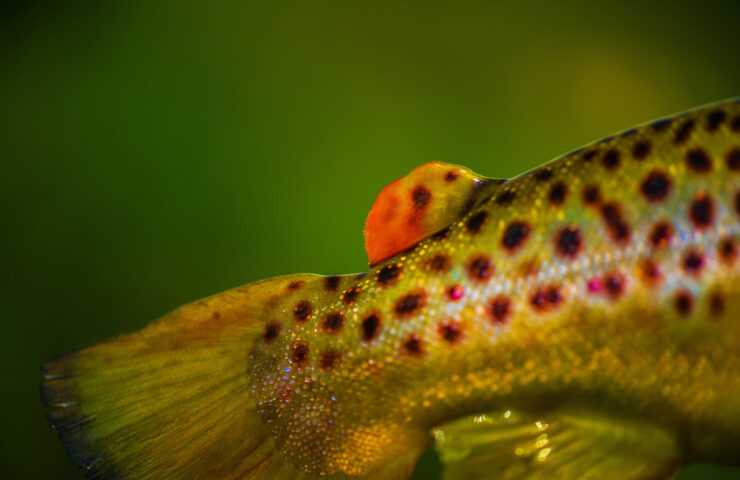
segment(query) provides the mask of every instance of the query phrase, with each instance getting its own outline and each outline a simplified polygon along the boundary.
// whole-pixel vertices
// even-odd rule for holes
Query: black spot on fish
[[[523,221],[512,221],[506,228],[502,237],[502,244],[506,250],[511,252],[521,246],[527,238],[529,233],[529,227],[527,223]]]
[[[425,293],[421,290],[402,295],[396,302],[393,308],[396,315],[401,318],[410,316],[414,314],[424,306],[425,302]]]
[[[710,112],[707,118],[707,122],[706,129],[710,132],[714,132],[724,121],[726,117],[725,111],[721,110],[715,110]]]
[[[714,204],[711,198],[707,196],[704,192],[701,192],[695,196],[689,207],[689,217],[696,227],[702,229],[709,227],[714,222]],[[738,208],[737,197],[736,199],[736,208]]]
[[[493,266],[488,256],[481,254],[472,257],[467,264],[467,269],[470,277],[475,280],[482,282],[487,281],[492,276],[493,270]]]
[[[577,227],[573,226],[567,226],[560,229],[555,236],[555,247],[556,251],[560,256],[572,258],[576,256],[580,250],[581,246],[581,234]]]
[[[725,157],[727,169],[732,171],[736,171],[740,170],[740,148],[734,148],[728,152]]]
[[[265,342],[270,342],[276,339],[279,334],[280,330],[280,324],[276,321],[272,321],[267,323],[264,329],[262,337]]]
[[[376,277],[377,283],[382,286],[387,286],[393,283],[397,280],[401,272],[401,268],[396,264],[390,264],[383,267],[378,273]]]
[[[635,143],[633,147],[632,152],[633,157],[637,160],[643,160],[650,154],[652,147],[651,143],[646,140]]]
[[[306,300],[302,300],[296,304],[293,310],[294,317],[297,322],[303,322],[311,318],[313,307],[312,303]]]
[[[327,314],[324,318],[321,326],[323,331],[327,333],[335,333],[339,331],[343,327],[344,319],[344,312],[338,311]]]
[[[445,254],[439,253],[431,257],[426,263],[429,270],[434,272],[441,273],[446,272],[450,268],[451,262],[449,256]]]
[[[594,205],[599,203],[600,199],[600,191],[598,185],[588,185],[583,188],[582,194],[582,199],[584,204],[589,205]]]
[[[652,228],[648,236],[649,242],[654,248],[664,248],[669,246],[672,235],[672,228],[670,224],[666,222],[657,222]]]
[[[479,211],[471,216],[466,222],[467,229],[471,234],[475,234],[479,233],[488,216],[487,211]]]
[[[567,189],[566,185],[562,182],[558,182],[553,184],[549,191],[548,195],[548,199],[551,204],[557,206],[561,205],[564,203],[567,193]]]
[[[320,355],[319,360],[319,364],[322,369],[326,370],[333,369],[338,362],[342,359],[340,354],[333,350],[327,350]]]
[[[309,353],[309,347],[307,342],[303,340],[297,340],[293,346],[292,358],[294,363],[298,364],[300,366],[305,364],[307,360]]]
[[[690,275],[697,275],[702,270],[704,263],[704,259],[702,255],[696,251],[692,250],[687,252],[683,259],[683,267],[686,272]]]
[[[499,295],[489,302],[487,307],[487,311],[492,318],[493,324],[502,324],[506,322],[511,312],[511,303],[509,299],[503,296]]]
[[[507,189],[500,194],[496,197],[495,202],[500,205],[508,205],[515,199],[516,195],[514,191]]]
[[[651,125],[654,130],[654,131],[659,132],[665,130],[672,123],[672,119],[668,118],[664,119],[658,120],[652,123]]]
[[[667,175],[663,172],[659,170],[653,170],[644,178],[640,185],[640,190],[647,200],[654,203],[662,201],[668,196],[671,187],[671,183]]]
[[[620,208],[618,204],[611,202],[602,205],[600,210],[608,231],[613,240],[618,243],[626,243],[630,237],[630,230],[629,226],[624,219]]]
[[[683,144],[688,138],[694,129],[695,123],[695,119],[688,119],[677,129],[674,140],[674,144],[679,145]]]
[[[687,153],[686,157],[686,161],[688,168],[697,173],[706,173],[712,170],[712,164],[711,160],[704,150],[700,149],[692,149]]]
[[[356,299],[360,292],[360,287],[355,286],[348,289],[343,293],[342,298],[342,302],[346,304],[350,304],[354,303]]]
[[[336,291],[339,285],[340,281],[340,277],[338,276],[328,276],[324,278],[324,287],[327,291],[331,292]]]
[[[381,320],[379,314],[375,312],[371,312],[365,316],[362,320],[361,325],[361,334],[363,341],[368,342],[372,341],[378,335],[380,328]]]
[[[410,335],[403,345],[405,351],[410,354],[416,356],[422,354],[422,343],[420,338],[416,335]]]
[[[679,315],[684,316],[688,316],[691,312],[693,305],[693,298],[691,294],[688,290],[681,290],[675,295],[674,300],[674,305]]]
[[[609,149],[604,155],[602,159],[602,165],[608,170],[613,170],[620,166],[620,153],[615,149]]]
[[[460,338],[461,332],[459,323],[452,321],[446,323],[440,324],[438,328],[439,333],[442,338],[449,343],[454,343]]]
[[[413,205],[415,210],[421,210],[425,209],[428,205],[431,199],[432,195],[429,189],[422,185],[417,185],[412,191],[412,197]]]

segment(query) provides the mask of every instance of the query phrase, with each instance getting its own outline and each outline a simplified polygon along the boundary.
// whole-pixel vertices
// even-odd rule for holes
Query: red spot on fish
[[[600,278],[593,278],[587,281],[587,289],[589,293],[596,294],[601,293],[602,289],[603,291],[603,286],[602,282]]]
[[[448,287],[447,294],[450,299],[451,300],[456,301],[461,299],[464,295],[464,288],[460,285],[455,285]]]

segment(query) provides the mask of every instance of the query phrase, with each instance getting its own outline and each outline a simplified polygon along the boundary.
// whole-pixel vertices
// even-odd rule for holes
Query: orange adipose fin
[[[374,265],[410,247],[424,238],[440,230],[461,216],[474,198],[474,194],[483,184],[493,181],[476,174],[464,167],[440,162],[428,162],[417,167],[405,176],[389,184],[378,195],[367,218],[364,229],[365,247],[370,264]],[[495,180],[500,183],[505,180]]]

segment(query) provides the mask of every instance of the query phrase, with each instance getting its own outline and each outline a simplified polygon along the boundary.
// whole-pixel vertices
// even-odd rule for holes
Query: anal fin
[[[599,413],[565,412],[550,412],[541,418],[507,411],[462,418],[440,426],[434,431],[435,445],[443,465],[443,479],[482,480],[486,479],[509,480],[519,479],[536,480],[554,479],[573,480],[601,479],[608,480],[653,480],[674,478],[683,465],[681,449],[671,432],[651,424],[618,418]]]

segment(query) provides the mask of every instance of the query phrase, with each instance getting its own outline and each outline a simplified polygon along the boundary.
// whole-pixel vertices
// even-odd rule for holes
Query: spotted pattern
[[[405,382],[392,383],[390,364],[404,372],[452,371],[481,358],[493,358],[511,345],[513,330],[519,335],[534,324],[545,336],[572,328],[567,342],[581,342],[581,324],[592,322],[617,334],[648,331],[665,334],[686,325],[697,329],[729,321],[733,298],[727,290],[739,267],[740,211],[740,145],[740,106],[733,110],[715,106],[702,112],[655,122],[608,138],[504,184],[486,181],[465,203],[471,211],[451,220],[450,225],[360,275],[280,282],[267,303],[255,354],[263,366],[280,363],[274,374],[262,366],[253,384],[268,419],[291,418],[291,426],[311,425],[318,435],[295,431],[280,446],[319,474],[327,470],[307,452],[324,449],[323,438],[335,429],[345,435],[343,421],[356,415],[370,426],[376,418],[363,417],[365,411],[376,411],[375,406],[351,404],[344,389],[348,378],[371,382],[375,376],[388,374],[389,390],[418,406],[429,404],[429,412],[445,404],[432,395],[440,392],[423,385],[416,392],[396,392]],[[539,370],[552,360],[535,347],[508,367],[505,362],[485,366],[486,375],[458,382],[467,393],[491,376],[487,389],[513,387],[497,369],[518,371],[516,381],[548,382]],[[442,168],[428,182],[403,191],[416,210],[443,208],[436,188],[452,188],[466,179],[457,169]],[[530,356],[538,359],[532,372],[526,372],[524,365]],[[454,388],[445,391],[451,405],[458,401]],[[579,359],[587,364],[603,360],[595,355]],[[639,308],[640,316],[621,315]],[[333,414],[331,428],[322,423]],[[597,368],[609,368],[608,357]],[[406,415],[405,405],[394,405]]]
[[[504,248],[510,252],[511,252],[522,246],[529,234],[530,229],[527,222],[518,220],[510,223],[506,228],[503,234],[501,242]]]
[[[559,206],[564,203],[567,195],[567,188],[564,182],[558,182],[553,184],[549,191],[548,196],[549,203],[555,206]]]
[[[310,319],[312,315],[313,310],[313,306],[311,302],[306,300],[302,300],[296,304],[296,305],[293,309],[293,314],[296,321],[301,323],[306,321]]]
[[[624,243],[628,241],[630,237],[630,228],[623,216],[622,211],[619,205],[613,202],[602,204],[601,209],[601,214],[609,234],[614,241],[618,243]]]
[[[466,223],[467,228],[470,233],[475,234],[479,233],[482,227],[485,222],[488,215],[486,211],[479,211],[468,219]]]
[[[639,161],[646,159],[649,156],[652,149],[652,144],[648,141],[640,141],[633,146],[632,153],[633,158]]]
[[[493,273],[493,266],[488,256],[480,254],[472,257],[468,262],[467,267],[470,277],[474,280],[481,282],[489,280]]]
[[[666,173],[659,170],[653,170],[644,178],[640,185],[640,191],[649,202],[659,202],[665,199],[670,192],[671,187],[671,183]]]
[[[397,281],[401,273],[401,268],[396,264],[390,264],[385,266],[380,269],[376,276],[376,280],[379,285],[383,286],[387,286],[391,285]]]
[[[712,169],[712,164],[711,160],[705,151],[698,148],[696,149],[689,150],[686,156],[686,162],[689,169],[697,173],[709,173]]]
[[[461,333],[461,328],[458,322],[451,321],[439,325],[439,334],[446,342],[450,343],[454,343],[460,339]]]
[[[700,229],[705,229],[712,225],[714,220],[715,210],[714,203],[710,197],[703,192],[696,195],[690,205],[689,212],[689,217],[695,226]]]
[[[361,334],[363,341],[370,342],[376,338],[379,333],[381,325],[381,321],[380,314],[374,311],[368,314],[362,319],[361,324]]]
[[[425,294],[421,289],[404,295],[397,300],[393,309],[397,317],[404,318],[414,315],[424,306],[426,298]]]
[[[322,330],[327,333],[335,333],[339,332],[342,328],[344,323],[344,313],[340,311],[332,312],[326,315],[323,319],[321,326]]]

